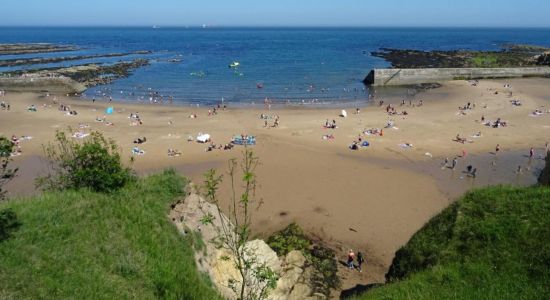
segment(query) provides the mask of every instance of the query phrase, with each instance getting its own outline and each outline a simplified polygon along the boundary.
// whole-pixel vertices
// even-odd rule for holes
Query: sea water
[[[262,104],[266,98],[275,103],[307,104],[368,102],[370,90],[361,83],[371,68],[389,67],[389,63],[369,54],[382,48],[433,50],[469,49],[474,50],[498,50],[502,44],[511,43],[550,46],[550,29],[472,28],[151,28],[72,27],[68,28],[0,27],[0,43],[22,43],[39,42],[74,45],[79,47],[79,51],[36,54],[0,56],[0,59],[69,56],[148,50],[153,54],[71,61],[53,64],[0,68],[0,72],[11,70],[66,66],[93,62],[108,64],[139,58],[151,59],[151,65],[135,70],[130,77],[118,80],[111,84],[90,88],[84,97],[101,99],[110,97],[120,101],[149,101],[151,95],[162,95],[164,100],[173,99],[173,103],[210,105],[219,103]],[[228,67],[234,62],[240,62],[237,68]]]

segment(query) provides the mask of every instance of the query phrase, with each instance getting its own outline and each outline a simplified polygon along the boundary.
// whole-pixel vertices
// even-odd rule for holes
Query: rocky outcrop
[[[546,159],[546,165],[541,174],[539,178],[539,183],[543,185],[547,185],[550,186],[550,150],[547,154]]]
[[[19,58],[13,59],[0,60],[0,67],[10,67],[26,65],[41,64],[47,64],[63,62],[70,61],[90,59],[120,57],[132,55],[140,55],[151,54],[151,51],[134,51],[136,52],[120,53],[112,53],[104,54],[88,55],[72,56],[50,57]]]
[[[543,65],[550,66],[550,51],[548,51],[536,57],[537,64],[539,65]]]
[[[528,45],[504,45],[500,51],[485,51],[457,50],[443,51],[439,50],[425,51],[410,49],[403,49],[381,48],[380,51],[371,52],[372,56],[382,58],[391,63],[394,68],[406,69],[427,68],[500,68],[523,67],[541,65],[537,61],[536,57],[550,50],[550,49],[543,47]]]
[[[52,93],[67,94],[83,93],[87,88],[82,84],[77,82],[67,77],[62,76],[58,77],[24,76],[26,77],[0,77],[0,90],[23,92],[42,92],[47,91]]]
[[[0,44],[0,55],[16,55],[21,54],[40,53],[61,52],[70,51],[74,51],[78,49],[77,47],[66,45],[58,45],[43,43],[31,43],[27,44]]]
[[[196,236],[199,232],[205,245],[201,251],[196,251],[195,259],[199,270],[207,274],[223,296],[228,299],[237,299],[235,292],[230,288],[228,283],[233,279],[240,279],[239,271],[234,266],[232,253],[224,248],[220,248],[216,242],[221,222],[215,218],[211,224],[205,225],[201,221],[207,215],[218,216],[215,206],[205,201],[199,195],[192,194],[184,200],[173,206],[170,217],[182,234]],[[311,300],[318,299],[325,299],[325,295],[313,294],[313,290],[310,285],[312,270],[306,266],[306,259],[300,251],[293,251],[281,258],[262,240],[254,240],[247,243],[246,247],[255,254],[258,264],[265,264],[279,276],[276,288],[270,291],[268,298],[272,300],[301,299]]]
[[[42,77],[46,78],[59,77],[67,77],[88,87],[104,84],[108,84],[115,80],[128,77],[136,69],[145,66],[149,64],[149,60],[145,59],[136,59],[131,61],[124,61],[113,64],[93,64],[77,65],[69,67],[62,67],[44,68],[12,71],[3,73],[4,77],[20,78],[25,77]]]

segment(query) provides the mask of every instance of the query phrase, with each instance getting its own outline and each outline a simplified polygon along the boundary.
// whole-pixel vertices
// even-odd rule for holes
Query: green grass
[[[477,54],[473,57],[469,59],[470,63],[473,67],[481,68],[496,67],[502,67],[498,62],[498,56],[495,54],[488,53],[484,53],[482,54]]]
[[[434,218],[412,237],[408,244],[398,251],[386,278],[389,283],[381,287],[374,288],[362,295],[358,299],[550,299],[550,187],[517,188],[507,187],[492,187],[467,193],[463,198]]]
[[[45,193],[34,198],[14,200],[0,204],[0,210],[11,207],[16,213],[21,224],[8,240],[0,242],[0,299],[126,299],[130,298],[145,299],[219,299],[218,295],[204,275],[198,273],[195,266],[191,242],[180,234],[167,216],[171,204],[181,195],[186,180],[169,171],[141,180],[112,194],[102,194],[84,190]]]

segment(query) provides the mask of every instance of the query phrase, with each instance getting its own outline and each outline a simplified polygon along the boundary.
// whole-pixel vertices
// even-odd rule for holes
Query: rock
[[[275,273],[279,274],[282,270],[280,261],[275,251],[270,248],[263,240],[255,240],[247,242],[246,247],[253,252],[259,261],[258,262],[259,265],[266,264],[266,266],[270,267]]]
[[[215,206],[203,200],[200,196],[192,194],[183,201],[176,204],[170,213],[170,218],[182,234],[186,232],[200,232],[207,250],[195,252],[195,258],[199,271],[206,273],[223,297],[227,299],[238,299],[237,295],[228,285],[229,281],[233,279],[240,281],[240,275],[235,266],[235,258],[229,250],[219,247],[213,242],[216,238],[221,224]],[[284,268],[281,260],[273,250],[262,240],[254,240],[246,243],[246,247],[254,253],[258,260],[257,264],[265,264],[279,276],[276,288],[269,292],[268,299],[273,300],[300,299],[324,299],[312,294],[313,290],[310,286],[312,272],[309,267],[305,269],[306,259],[301,251],[291,251],[284,259]],[[210,225],[203,225],[201,221],[206,214],[216,216]],[[231,228],[232,224],[226,224]]]
[[[302,277],[303,271],[302,269],[296,267],[292,267],[291,269],[285,271],[278,280],[276,289],[270,294],[269,300],[283,300],[288,298],[294,287],[299,281]]]
[[[310,286],[306,284],[301,283],[297,283],[294,287],[288,299],[291,300],[301,300],[309,298],[312,292],[312,290]]]
[[[306,259],[302,253],[303,252],[296,250],[292,250],[294,251],[289,252],[286,257],[285,260],[287,265],[295,266],[296,267],[303,268],[305,264],[306,260]]]

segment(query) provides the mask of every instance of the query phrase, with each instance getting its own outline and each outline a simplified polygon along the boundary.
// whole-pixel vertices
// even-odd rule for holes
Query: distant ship
[[[159,27],[155,25],[154,26],[153,24],[152,29],[158,29],[161,27]]]

